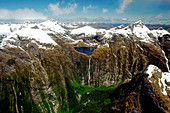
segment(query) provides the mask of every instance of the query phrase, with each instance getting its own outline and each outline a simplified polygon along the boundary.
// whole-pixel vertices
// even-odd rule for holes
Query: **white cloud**
[[[108,12],[108,9],[104,9],[103,7],[102,12],[104,13]]]
[[[121,0],[121,3],[119,7],[116,11],[118,13],[124,13],[125,8],[126,10],[127,5],[131,3],[133,1],[131,0]]]
[[[69,3],[67,7],[63,8],[62,9],[59,5],[59,3],[55,3],[57,4],[49,4],[48,7],[49,10],[52,11],[52,12],[55,16],[67,14],[75,13],[75,9],[76,9],[78,5],[75,3],[73,4]]]
[[[162,14],[160,14],[154,17],[154,18],[158,19],[163,17]]]
[[[88,13],[88,10],[91,9],[96,9],[98,7],[96,6],[92,6],[90,3],[89,6],[85,7],[84,5],[83,9],[83,13]]]
[[[3,20],[20,20],[18,21],[25,20],[42,20],[47,19],[47,16],[46,16],[39,12],[37,12],[33,9],[30,9],[26,8],[24,9],[11,10],[5,9],[0,9],[0,19]]]
[[[123,21],[127,21],[128,19],[124,17],[122,19]]]

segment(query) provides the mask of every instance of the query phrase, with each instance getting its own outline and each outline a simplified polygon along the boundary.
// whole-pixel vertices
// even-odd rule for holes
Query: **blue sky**
[[[60,20],[82,21],[110,22],[115,23],[128,23],[136,21],[140,19],[144,21],[145,23],[162,24],[170,24],[170,0],[0,0],[0,20],[2,21],[17,20],[15,21],[36,20],[44,20],[52,18]]]

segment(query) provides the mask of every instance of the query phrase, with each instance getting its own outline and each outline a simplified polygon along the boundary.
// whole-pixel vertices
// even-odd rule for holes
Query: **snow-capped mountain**
[[[41,28],[43,28],[43,27],[47,29],[56,33],[63,33],[64,34],[65,33],[65,29],[61,27],[61,26],[57,21],[53,20],[50,20],[40,23]]]
[[[48,36],[49,33],[56,34],[69,43],[74,44],[78,44],[79,42],[83,42],[87,45],[89,46],[94,45],[101,45],[99,46],[106,44],[108,39],[110,39],[115,35],[123,35],[128,38],[132,38],[132,35],[138,37],[135,39],[149,43],[156,39],[158,40],[158,37],[162,36],[165,34],[170,34],[165,30],[149,30],[144,24],[141,20],[138,21],[126,27],[122,25],[111,29],[110,30],[100,29],[94,28],[90,26],[85,26],[76,28],[69,24],[68,25],[60,23],[54,20],[49,20],[44,22],[38,23],[34,23],[14,24],[6,24],[0,25],[0,31],[1,41],[2,39],[1,47],[9,45],[8,43],[7,45],[7,41],[9,42],[17,40],[17,36],[33,39],[42,43],[50,43],[56,45],[55,41]],[[99,42],[104,41],[101,43]]]
[[[113,41],[116,37],[122,37],[129,40],[129,39],[134,41],[146,43],[150,44],[152,43],[159,42],[158,37],[162,37],[165,35],[170,35],[167,31],[163,29],[151,30],[148,29],[141,20],[138,21],[128,26],[126,26],[122,25],[108,30],[104,29],[99,29],[89,26],[84,26],[80,25],[79,27],[74,27],[69,24],[66,24],[60,23],[54,20],[47,20],[47,21],[39,23],[34,23],[12,24],[1,24],[0,27],[0,48],[10,47],[11,48],[18,48],[16,47],[22,48],[22,45],[27,46],[31,43],[37,44],[36,45],[40,48],[45,48],[43,49],[50,48],[44,45],[50,45],[54,46],[58,45],[55,38],[50,35],[54,35],[60,38],[66,42],[74,46],[75,47],[95,47],[108,46],[109,48],[109,43]],[[137,47],[143,50],[143,48],[138,43]],[[162,55],[165,56],[165,52],[162,52]],[[168,62],[167,57],[166,60]]]
[[[163,112],[161,111],[169,112],[170,83],[169,63],[170,57],[170,33],[162,29],[152,30],[148,29],[141,20],[126,26],[122,25],[111,29],[98,29],[88,25],[76,25],[60,23],[54,20],[50,20],[40,23],[5,24],[0,24],[0,98],[0,108],[4,108],[0,112],[12,112],[16,109],[16,112],[24,112],[43,113],[52,112],[56,113],[69,112],[95,112],[94,107],[99,112],[144,112],[149,109],[152,112]]]
[[[72,34],[78,35],[84,33],[85,36],[92,35],[96,35],[97,29],[94,28],[89,26],[85,26],[80,28],[74,29],[72,30],[71,33]]]

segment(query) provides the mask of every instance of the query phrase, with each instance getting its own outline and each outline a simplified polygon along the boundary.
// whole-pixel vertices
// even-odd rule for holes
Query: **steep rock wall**
[[[168,68],[166,62],[167,62],[163,52],[157,42],[153,43],[147,43],[136,40],[130,39],[123,36],[116,36],[111,40],[109,42],[109,47],[106,46],[98,48],[94,51],[90,57],[91,57],[91,67],[90,72],[92,77],[91,80],[91,84],[94,86],[100,86],[104,85],[109,86],[114,84],[118,84],[121,82],[126,82],[132,79],[132,77],[139,73],[141,73],[146,69],[149,64],[152,64],[157,66],[164,71],[168,71]]]

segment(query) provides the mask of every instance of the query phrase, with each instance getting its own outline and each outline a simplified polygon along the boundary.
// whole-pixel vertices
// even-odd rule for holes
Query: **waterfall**
[[[89,60],[88,73],[88,86],[90,86],[90,68],[91,58],[89,56]]]

